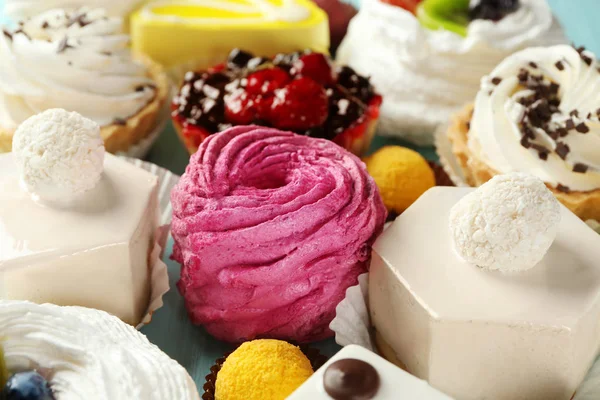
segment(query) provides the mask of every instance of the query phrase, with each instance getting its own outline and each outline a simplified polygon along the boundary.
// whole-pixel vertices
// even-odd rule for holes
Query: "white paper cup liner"
[[[451,143],[447,135],[448,125],[441,125],[436,131],[434,135],[435,148],[441,165],[452,181],[457,187],[468,187],[465,177],[459,164],[453,152]]]
[[[330,324],[330,329],[335,332],[335,339],[338,344],[342,346],[353,344],[359,345],[372,351],[376,351],[371,333],[371,326],[369,314],[368,289],[368,273],[364,273],[358,277],[358,285],[348,288],[344,300],[337,305],[336,310],[336,316]]]
[[[600,224],[598,221],[594,220],[589,220],[585,222],[589,225],[587,226],[589,226],[598,233],[600,234]]]
[[[150,260],[149,264],[151,281],[151,294],[148,309],[143,319],[137,327],[139,329],[152,321],[152,314],[163,306],[163,296],[170,290],[167,266],[162,260],[164,250],[170,233],[171,211],[170,195],[171,189],[179,182],[179,177],[169,171],[154,164],[133,158],[122,157],[128,162],[158,177],[159,181],[158,195],[160,215],[160,226],[155,235],[155,243],[149,258]]]

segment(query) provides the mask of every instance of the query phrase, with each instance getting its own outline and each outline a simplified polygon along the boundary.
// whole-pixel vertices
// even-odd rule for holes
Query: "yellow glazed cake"
[[[131,31],[134,50],[142,52],[167,67],[196,68],[205,69],[223,61],[234,47],[257,54],[272,55],[304,49],[311,49],[318,52],[327,53],[329,48],[329,26],[326,14],[310,0],[176,0],[176,1],[153,1],[133,14],[131,21]]]

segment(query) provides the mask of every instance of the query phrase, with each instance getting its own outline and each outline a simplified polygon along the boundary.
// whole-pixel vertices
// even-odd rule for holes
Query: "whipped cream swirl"
[[[192,379],[182,366],[170,358],[133,328],[105,312],[77,307],[60,307],[52,305],[37,305],[26,302],[0,301],[0,345],[4,350],[9,371],[19,371],[37,369],[48,377],[57,400],[82,400],[86,399],[105,400],[199,400],[198,392]]]
[[[28,117],[48,109],[59,108],[77,112],[103,126],[118,123],[136,114],[154,98],[156,90],[153,82],[147,75],[147,68],[134,60],[128,47],[129,37],[120,33],[122,22],[121,18],[108,18],[102,9],[90,10],[82,9],[77,11],[51,10],[26,21],[17,29],[9,30],[5,27],[0,38],[0,127],[11,132]]]
[[[474,20],[469,24],[466,38],[446,30],[433,31],[423,27],[413,14],[399,7],[385,4],[378,0],[365,0],[360,12],[351,22],[348,33],[338,52],[338,61],[349,65],[362,74],[371,76],[374,85],[384,98],[380,123],[381,133],[396,136],[402,136],[419,144],[431,144],[433,130],[441,124],[446,123],[456,109],[471,101],[478,91],[480,78],[488,73],[505,57],[518,50],[535,45],[548,45],[567,42],[560,27],[553,17],[546,0],[521,0],[520,8],[497,22],[486,20]]]
[[[84,6],[96,8],[102,8],[106,10],[107,15],[117,17],[126,17],[142,0],[4,0],[4,15],[18,20],[34,16],[42,12],[54,9],[66,9],[73,10]]]
[[[211,136],[203,142],[171,196],[174,211],[172,229],[175,241],[174,258],[183,264],[179,287],[193,322],[204,325],[208,332],[219,339],[235,342],[258,337],[270,337],[304,342],[320,340],[333,335],[328,325],[335,316],[335,307],[345,296],[346,288],[357,284],[358,275],[367,271],[372,243],[382,230],[387,214],[377,187],[360,159],[330,141],[261,127],[250,126],[233,128]]]
[[[469,136],[469,147],[475,157],[483,161],[499,173],[516,171],[530,173],[562,191],[591,191],[600,188],[600,64],[592,53],[565,45],[546,48],[531,48],[517,53],[506,59],[488,76],[482,79],[481,88],[476,98],[474,114],[471,122]]]

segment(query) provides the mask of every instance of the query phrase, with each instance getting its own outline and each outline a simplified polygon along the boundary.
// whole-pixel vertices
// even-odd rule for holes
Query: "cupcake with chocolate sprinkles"
[[[514,54],[498,65],[490,75],[484,78],[474,104],[470,104],[453,117],[448,133],[455,154],[470,185],[479,186],[495,175],[517,171],[529,173],[543,180],[561,202],[581,218],[600,220],[600,65],[594,54],[581,47],[561,45],[547,48],[531,48]]]
[[[219,358],[206,377],[202,400],[283,400],[293,392],[327,361],[326,357],[322,356],[318,350],[305,346],[298,347],[285,341],[266,339],[260,339],[244,343],[231,353]]]
[[[166,100],[169,94],[169,81],[161,67],[146,58],[134,56],[129,47],[129,36],[122,33],[123,18],[109,17],[104,9],[81,8],[73,11],[53,9],[21,21],[13,27],[0,27],[0,58],[2,62],[2,72],[0,76],[0,152],[11,151],[13,133],[24,120],[47,109],[60,108],[76,112],[100,124],[106,150],[112,153],[126,152],[150,137],[165,115]]]

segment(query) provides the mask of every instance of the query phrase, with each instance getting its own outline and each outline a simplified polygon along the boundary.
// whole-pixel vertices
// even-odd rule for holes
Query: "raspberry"
[[[224,100],[225,104],[225,115],[228,121],[235,124],[244,125],[252,123],[254,121],[256,113],[256,108],[255,99],[242,89],[239,89],[225,96]]]
[[[409,11],[414,14],[416,14],[416,10],[418,5],[422,0],[382,0],[382,2],[391,4],[405,9]]]
[[[247,77],[247,82],[246,89],[248,93],[255,95],[272,93],[277,89],[284,87],[290,80],[290,77],[287,72],[282,69],[277,67],[264,69],[254,72]]]
[[[325,55],[318,53],[310,53],[300,57],[293,65],[291,73],[299,75],[299,76],[308,77],[323,85],[331,84],[334,80],[331,64]]]
[[[271,116],[271,110],[275,97],[272,95],[260,95],[255,98],[255,106],[257,117],[259,120],[269,121]]]
[[[302,77],[291,82],[285,88],[277,90],[275,96],[271,109],[271,114],[269,120],[274,126],[281,129],[300,130],[304,130],[319,126],[325,123],[328,117],[328,98],[324,88],[312,79],[307,77]]]

